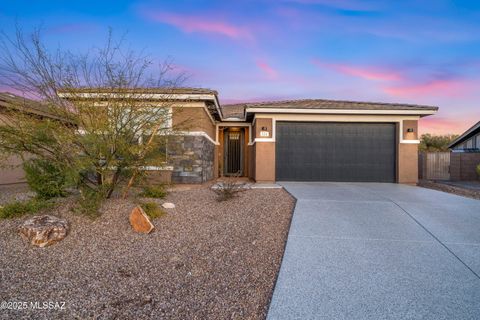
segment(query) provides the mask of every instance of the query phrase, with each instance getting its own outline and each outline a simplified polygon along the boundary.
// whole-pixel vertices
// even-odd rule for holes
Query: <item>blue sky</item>
[[[160,61],[170,56],[179,70],[186,71],[190,76],[185,85],[217,89],[222,102],[253,101],[304,98],[315,98],[399,102],[436,105],[441,108],[439,114],[422,120],[422,132],[459,133],[480,119],[480,1],[380,1],[336,0],[182,1],[17,1],[0,2],[0,29],[8,33],[14,32],[15,20],[27,31],[42,24],[47,45],[81,52],[104,42],[110,26],[118,36],[126,33],[131,46],[147,52]]]

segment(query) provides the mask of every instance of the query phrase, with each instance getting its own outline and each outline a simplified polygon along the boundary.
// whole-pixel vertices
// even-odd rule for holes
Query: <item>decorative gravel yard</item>
[[[35,302],[65,302],[65,310],[0,310],[0,318],[75,319],[259,319],[265,318],[284,249],[294,203],[293,198],[282,189],[249,190],[230,201],[216,202],[214,193],[208,188],[193,189],[170,193],[165,201],[176,203],[176,208],[154,220],[155,231],[148,235],[135,233],[129,225],[128,215],[134,205],[131,201],[116,199],[108,200],[103,207],[101,216],[93,220],[70,212],[71,201],[67,199],[56,209],[47,213],[68,219],[71,228],[69,234],[63,241],[46,248],[32,247],[18,235],[17,227],[28,217],[0,221],[0,296],[2,301]]]

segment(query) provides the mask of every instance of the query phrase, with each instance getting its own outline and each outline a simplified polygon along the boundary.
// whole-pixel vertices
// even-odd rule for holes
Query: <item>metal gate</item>
[[[236,175],[234,174],[243,175],[243,131],[226,131],[224,137],[224,151],[224,174],[228,176],[229,175]]]
[[[277,122],[276,131],[276,179],[282,181],[337,181],[380,182],[396,182],[396,125],[392,123],[328,123],[296,122]]]

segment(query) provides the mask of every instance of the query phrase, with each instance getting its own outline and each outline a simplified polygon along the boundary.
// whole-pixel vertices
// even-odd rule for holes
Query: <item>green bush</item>
[[[458,135],[451,134],[441,135],[431,135],[433,134],[421,134],[420,140],[419,151],[424,152],[430,152],[447,151],[449,150],[448,145],[458,137]]]
[[[75,211],[88,216],[94,217],[99,216],[99,209],[103,202],[105,198],[104,193],[94,190],[87,188],[80,188],[81,196],[75,208]]]
[[[167,194],[167,192],[164,185],[156,185],[154,186],[147,186],[143,188],[143,192],[139,193],[141,197],[150,198],[165,198]]]
[[[142,203],[141,206],[142,208],[150,219],[154,219],[159,217],[165,214],[165,211],[161,208],[159,207],[157,203],[153,202],[148,202],[146,203]]]
[[[37,212],[41,210],[52,206],[53,202],[38,198],[34,198],[24,201],[17,201],[9,203],[4,206],[0,206],[0,219],[19,217],[26,214],[32,214]]]
[[[34,159],[25,162],[23,166],[26,174],[26,179],[30,188],[37,193],[38,197],[45,199],[64,196],[67,194],[65,190],[67,178],[65,172],[60,168],[46,160]]]

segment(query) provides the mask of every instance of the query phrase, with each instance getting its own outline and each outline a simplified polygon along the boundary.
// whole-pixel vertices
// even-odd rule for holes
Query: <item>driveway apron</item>
[[[480,201],[423,188],[396,184],[368,183],[311,183],[289,182],[282,184],[297,200],[279,276],[274,291],[267,319],[480,319]]]

